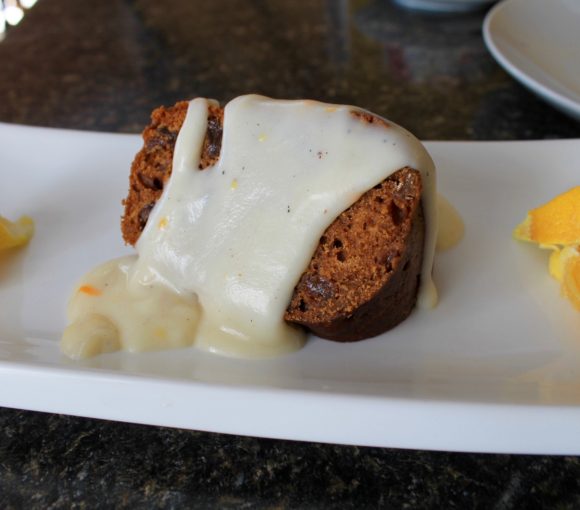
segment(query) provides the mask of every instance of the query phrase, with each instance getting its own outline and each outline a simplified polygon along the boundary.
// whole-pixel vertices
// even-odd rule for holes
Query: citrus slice
[[[568,247],[563,250],[563,256],[561,256],[563,269],[562,278],[562,292],[572,303],[575,308],[580,311],[580,252],[578,251],[578,247]]]
[[[565,255],[562,254],[568,249],[563,250],[555,248],[550,255],[549,262],[549,272],[551,276],[560,282],[563,280],[564,266]]]
[[[534,242],[546,246],[562,245],[567,246],[580,244],[580,186],[576,186],[543,205],[528,212],[526,219],[514,229],[513,235],[518,240]]]
[[[34,232],[34,222],[29,216],[23,216],[14,222],[0,216],[0,251],[6,249],[16,247],[27,243],[31,238]]]

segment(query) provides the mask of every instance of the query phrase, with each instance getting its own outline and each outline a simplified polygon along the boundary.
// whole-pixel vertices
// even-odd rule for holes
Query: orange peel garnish
[[[580,244],[580,185],[559,195],[547,203],[528,212],[526,219],[514,229],[513,235],[518,240],[534,242],[544,246],[561,245],[567,246]]]
[[[25,216],[20,217],[17,221],[13,222],[0,216],[0,251],[20,246],[25,244],[32,238],[34,231],[34,223],[31,217]]]
[[[573,248],[569,247],[563,250],[562,253],[567,252],[564,258],[563,264],[564,268],[562,274],[562,291],[565,297],[569,299],[577,310],[580,311],[580,252],[577,247]]]
[[[552,277],[561,282],[562,294],[570,300],[575,308],[580,311],[580,186],[576,186],[543,205],[529,211],[524,221],[513,230],[514,239],[538,244],[540,247],[552,250],[549,261],[549,271]]]

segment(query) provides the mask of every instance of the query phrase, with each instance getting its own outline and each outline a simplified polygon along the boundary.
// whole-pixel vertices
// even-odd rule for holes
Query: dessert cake
[[[123,240],[136,247],[140,257],[103,266],[86,276],[70,303],[69,314],[74,325],[84,322],[88,311],[111,320],[120,339],[112,348],[138,350],[195,344],[207,350],[241,356],[273,355],[297,349],[304,343],[303,327],[324,338],[340,341],[353,341],[375,336],[397,325],[410,314],[418,299],[423,306],[432,306],[436,300],[431,274],[435,237],[435,171],[432,161],[419,141],[404,129],[366,111],[351,106],[329,105],[312,101],[279,101],[257,96],[241,96],[222,108],[212,100],[198,99],[153,111],[151,123],[143,132],[143,145],[132,165],[122,224]],[[163,340],[146,342],[146,347],[135,344],[122,332],[135,315],[157,316],[163,324],[156,327]],[[150,308],[128,305],[120,314],[115,306],[95,306],[95,302],[119,286],[128,288],[121,301],[128,303],[150,291],[164,294],[151,299]],[[170,310],[152,312],[157,304],[178,299],[195,311],[172,321]],[[62,344],[76,345],[74,326]],[[85,286],[99,290],[98,296],[80,290]],[[196,326],[179,327],[184,318]],[[133,335],[146,335],[150,325]]]

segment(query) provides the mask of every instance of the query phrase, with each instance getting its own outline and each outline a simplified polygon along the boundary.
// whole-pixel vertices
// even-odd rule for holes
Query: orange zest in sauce
[[[81,292],[91,296],[98,296],[102,294],[102,291],[90,285],[83,285],[79,288],[79,292]]]

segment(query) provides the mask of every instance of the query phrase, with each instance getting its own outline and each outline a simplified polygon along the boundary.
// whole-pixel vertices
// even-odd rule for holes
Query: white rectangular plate
[[[466,224],[466,236],[458,247],[437,256],[435,274],[440,293],[440,305],[432,311],[415,311],[406,322],[383,336],[356,344],[337,344],[312,337],[303,351],[273,360],[238,360],[219,357],[193,349],[143,354],[116,353],[77,363],[60,356],[58,345],[68,293],[82,274],[101,261],[130,252],[120,238],[121,199],[126,193],[130,163],[141,142],[137,136],[54,130],[0,124],[0,214],[14,218],[27,213],[36,219],[37,233],[28,247],[0,258],[0,402],[3,406],[133,422],[266,437],[375,446],[491,452],[580,454],[580,315],[560,296],[558,285],[547,273],[547,253],[511,240],[511,229],[523,219],[528,209],[579,183],[580,141],[510,142],[436,142],[427,144],[438,166],[440,190],[459,210]]]

